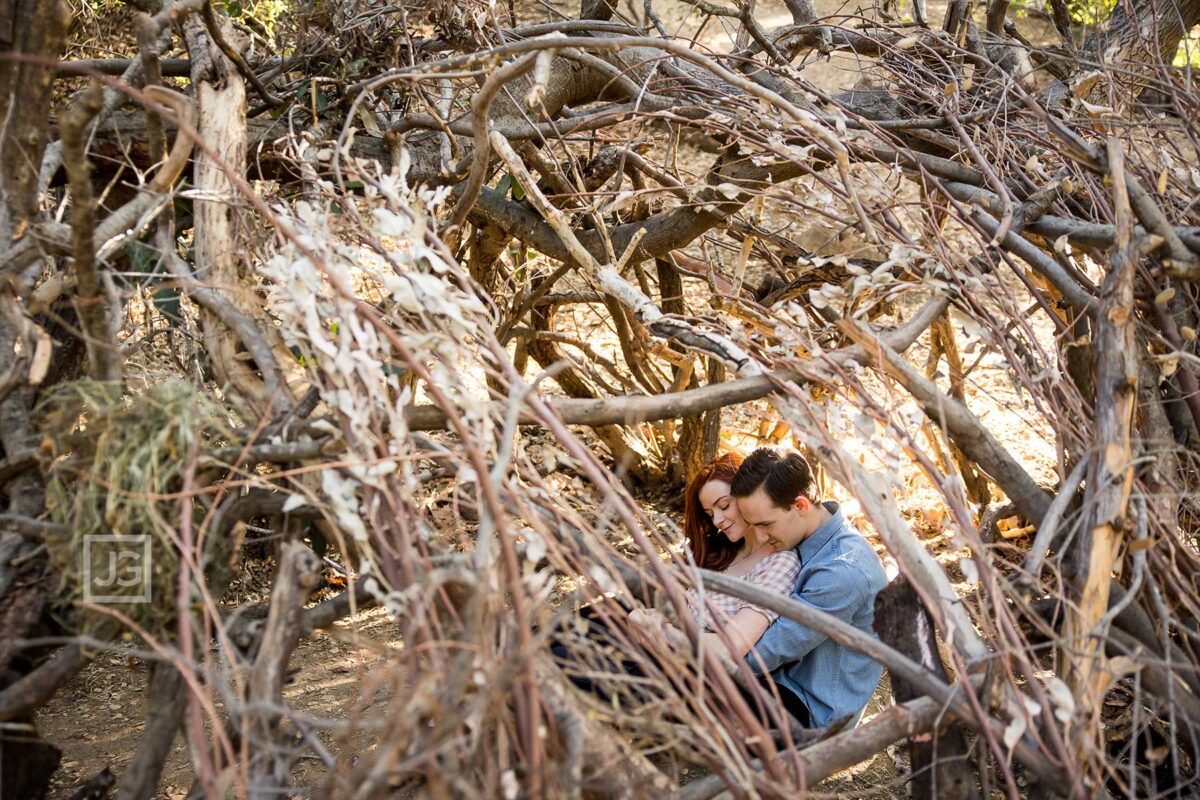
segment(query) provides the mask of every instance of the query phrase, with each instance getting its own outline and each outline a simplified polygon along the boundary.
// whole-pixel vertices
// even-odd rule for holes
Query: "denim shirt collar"
[[[802,564],[807,564],[833,537],[847,522],[838,502],[832,501],[826,501],[822,503],[823,507],[831,513],[831,517],[796,547],[796,551]]]

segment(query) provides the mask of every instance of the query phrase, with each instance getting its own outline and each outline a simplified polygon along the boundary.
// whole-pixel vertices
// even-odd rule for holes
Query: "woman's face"
[[[732,542],[740,542],[746,537],[748,527],[742,519],[735,499],[730,493],[730,484],[720,480],[710,480],[701,487],[699,494],[699,500],[702,508],[718,529]]]

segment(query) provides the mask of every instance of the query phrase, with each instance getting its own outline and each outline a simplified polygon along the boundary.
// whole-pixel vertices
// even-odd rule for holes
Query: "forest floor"
[[[39,733],[63,750],[62,769],[56,777],[54,796],[66,796],[71,786],[109,766],[118,774],[131,757],[143,729],[146,712],[146,665],[121,656],[104,654],[94,660],[37,715]],[[327,719],[353,707],[366,714],[386,708],[387,695],[379,691],[363,697],[373,667],[382,662],[386,648],[400,645],[385,610],[366,610],[302,641],[291,661],[294,675],[284,692],[287,702],[302,714]],[[1052,482],[1055,457],[1046,423],[1014,390],[998,358],[989,353],[967,383],[967,402],[1039,481]],[[942,562],[965,595],[973,591],[957,564],[967,554],[934,500],[937,495],[918,475],[895,491],[910,525]],[[816,791],[830,796],[904,798],[903,776],[891,754],[885,752],[824,782]],[[755,404],[727,411],[722,433],[726,446],[743,449],[755,445],[765,406]],[[831,236],[816,223],[781,204],[763,212],[802,243],[831,252]],[[824,90],[846,90],[863,74],[837,57],[806,66],[804,76]],[[182,733],[166,765],[160,798],[181,798],[189,791],[192,769]],[[701,18],[695,10],[678,2],[659,2],[655,7],[669,28],[682,34],[695,30]],[[248,561],[239,583],[243,601],[269,587],[270,561]],[[681,498],[648,491],[640,498],[653,514],[679,519]],[[789,20],[782,1],[770,0],[758,4],[756,15],[767,30]],[[314,785],[327,769],[313,756],[298,763],[293,774],[298,785]],[[894,567],[850,498],[839,497],[834,486],[829,495],[844,502],[851,518],[874,543],[892,574]],[[720,18],[712,19],[700,39],[716,51],[728,49],[728,34]],[[603,352],[607,330],[600,319],[589,319],[585,314],[574,321],[582,327],[595,325],[600,335],[589,341]],[[868,718],[891,703],[886,678],[867,710]],[[817,0],[821,13],[854,12],[832,0]],[[340,749],[335,733],[323,730],[318,737],[335,752]],[[929,3],[929,17],[936,23],[944,12],[944,3]],[[546,4],[574,14],[576,1]],[[969,362],[974,360],[968,336],[964,348]],[[563,475],[563,489],[570,490],[576,482]],[[918,344],[916,364],[923,357]],[[692,777],[703,772],[694,767]]]

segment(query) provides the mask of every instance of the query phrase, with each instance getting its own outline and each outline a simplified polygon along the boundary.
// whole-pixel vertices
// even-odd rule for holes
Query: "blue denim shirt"
[[[791,690],[807,704],[814,727],[824,726],[846,715],[859,715],[874,692],[882,674],[882,665],[793,621],[780,617],[769,627],[754,647],[773,680]],[[791,597],[831,614],[873,637],[874,597],[888,582],[878,555],[860,533],[847,522],[837,503],[827,502],[823,505],[834,515],[796,547],[802,566]],[[746,658],[752,670],[761,671],[754,650]]]

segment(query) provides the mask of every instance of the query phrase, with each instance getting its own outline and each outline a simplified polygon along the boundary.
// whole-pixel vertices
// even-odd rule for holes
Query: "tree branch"
[[[1028,474],[973,413],[966,406],[943,393],[932,380],[926,378],[886,344],[851,320],[843,320],[839,328],[869,353],[876,365],[899,382],[918,401],[929,418],[944,428],[955,444],[1001,487],[1025,517],[1034,525],[1041,520],[1050,506],[1051,498]]]
[[[593,427],[616,424],[628,425],[694,415],[713,409],[757,400],[779,391],[785,383],[806,381],[801,370],[781,370],[762,375],[666,394],[646,396],[630,396],[592,400],[560,399],[545,399],[559,414],[565,423]],[[880,340],[900,351],[908,349],[948,306],[948,299],[940,297],[931,300],[904,324],[893,330],[879,333]],[[424,405],[411,408],[406,416],[411,430],[442,430],[447,426],[445,413],[436,406]],[[868,352],[855,345],[829,355],[835,358],[847,358],[862,362],[870,361]],[[521,424],[539,425],[535,415],[522,413]],[[496,414],[503,416],[503,406],[497,405]]]
[[[104,287],[95,262],[95,203],[92,192],[91,171],[87,156],[84,134],[88,124],[102,108],[103,92],[94,80],[64,116],[62,128],[63,160],[69,177],[72,203],[72,249],[78,289],[78,313],[84,335],[92,377],[98,381],[116,383],[121,380],[122,365],[113,321],[110,317],[110,299]]]

